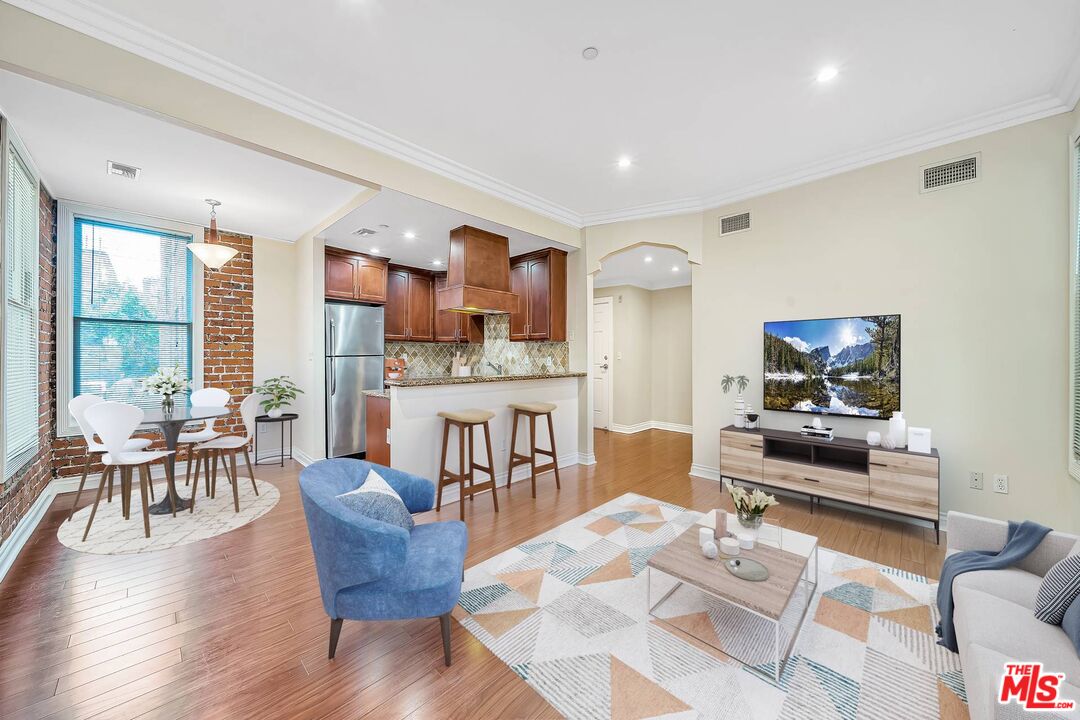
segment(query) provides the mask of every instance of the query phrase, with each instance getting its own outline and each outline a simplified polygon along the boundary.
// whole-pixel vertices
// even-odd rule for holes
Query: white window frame
[[[1070,251],[1069,273],[1070,277],[1069,334],[1069,434],[1067,440],[1067,458],[1069,474],[1080,483],[1080,458],[1073,451],[1073,441],[1080,419],[1080,409],[1076,400],[1076,393],[1080,379],[1077,375],[1078,352],[1077,345],[1080,340],[1080,306],[1080,222],[1080,187],[1078,183],[1080,144],[1080,126],[1070,136],[1069,149],[1070,187],[1069,200],[1070,216],[1068,225],[1070,229],[1069,245]]]
[[[5,117],[0,116],[0,181],[6,189],[9,157],[8,146],[13,146],[21,161],[32,176],[39,195],[41,187],[40,175],[27,149]],[[0,351],[6,336],[6,318],[7,276],[4,256],[6,239],[5,230],[7,199],[4,195],[4,190],[0,190]],[[0,488],[13,478],[35,457],[40,449],[40,437],[36,438],[35,443],[12,461],[15,467],[12,471],[8,466],[6,455],[6,437],[0,422]],[[34,273],[32,326],[35,330],[35,344],[40,344],[38,337],[40,296],[39,273]],[[35,246],[40,247],[40,216],[38,208],[35,204]],[[5,413],[3,383],[4,374],[0,362],[0,414]]]
[[[195,242],[203,242],[204,227],[65,200],[59,200],[57,204],[57,314],[56,321],[57,347],[56,412],[58,437],[73,437],[81,434],[67,406],[73,396],[73,355],[74,227],[77,218],[101,221],[188,236]],[[203,265],[194,257],[192,263],[192,387],[197,388],[203,385]]]

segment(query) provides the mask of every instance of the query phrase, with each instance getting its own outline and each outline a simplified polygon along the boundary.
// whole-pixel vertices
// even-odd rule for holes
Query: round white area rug
[[[267,482],[256,480],[260,495],[255,494],[248,477],[240,475],[238,492],[240,511],[235,513],[231,487],[224,475],[219,475],[216,498],[204,497],[201,479],[194,512],[182,511],[174,518],[171,514],[150,516],[150,538],[145,537],[137,475],[133,485],[130,518],[126,520],[122,516],[118,482],[114,487],[113,502],[107,503],[104,493],[86,541],[81,541],[93,503],[76,512],[70,521],[62,522],[57,534],[59,541],[67,547],[81,552],[111,555],[146,553],[180,546],[221,535],[250,523],[268,512],[279,502],[280,494],[276,487]],[[88,477],[80,502],[89,495],[91,500],[97,494],[97,480]],[[166,491],[164,479],[156,479],[155,491],[159,500]],[[179,485],[178,490],[182,496],[190,496],[190,488]]]

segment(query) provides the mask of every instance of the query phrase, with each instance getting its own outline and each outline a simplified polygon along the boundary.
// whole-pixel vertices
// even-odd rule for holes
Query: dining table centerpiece
[[[174,405],[174,394],[185,392],[190,389],[190,384],[183,371],[178,365],[174,367],[159,367],[155,373],[142,381],[143,391],[161,396],[161,408],[164,413],[172,412]]]
[[[767,509],[779,504],[775,497],[758,489],[749,492],[744,488],[733,484],[728,486],[736,510],[738,522],[744,527],[750,529],[756,529],[760,527]]]

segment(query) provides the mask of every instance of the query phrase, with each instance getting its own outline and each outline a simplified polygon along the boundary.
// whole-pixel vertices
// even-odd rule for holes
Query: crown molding
[[[722,192],[607,211],[579,213],[414,144],[196,48],[84,0],[4,0],[17,7],[320,128],[495,197],[576,228],[698,212],[774,192],[866,166],[1072,110],[1080,99],[1080,55],[1062,71],[1051,93],[859,151],[844,154]]]
[[[384,131],[242,68],[111,11],[82,0],[10,0],[10,4],[81,33],[328,131],[372,149],[573,227],[584,227],[580,214]]]

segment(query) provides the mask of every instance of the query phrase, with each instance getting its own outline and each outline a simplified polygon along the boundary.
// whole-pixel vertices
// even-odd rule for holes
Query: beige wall
[[[662,422],[688,426],[692,424],[692,358],[691,349],[692,315],[691,304],[692,292],[689,286],[652,291],[651,334],[651,356],[652,364],[651,387],[652,420]]]
[[[613,297],[614,352],[613,415],[612,422],[617,425],[630,426],[648,422],[656,422],[689,425],[691,421],[691,368],[690,339],[691,293],[689,287],[652,291],[628,285],[594,289],[594,298]]]
[[[271,376],[288,375],[297,381],[295,366],[296,324],[296,305],[295,298],[297,277],[294,259],[294,246],[282,242],[257,237],[253,239],[253,261],[254,369],[255,384],[259,384]],[[260,457],[278,447],[280,435],[276,428],[261,427],[267,430],[259,436],[259,451]],[[310,388],[302,387],[305,392],[310,392]]]
[[[699,466],[718,468],[718,430],[732,420],[732,397],[722,395],[718,381],[722,373],[744,373],[752,379],[748,400],[760,408],[763,321],[883,313],[902,314],[902,407],[911,424],[930,427],[942,459],[941,507],[1005,518],[1032,518],[1060,528],[1076,527],[1077,485],[1067,474],[1069,179],[1068,135],[1075,118],[1063,114],[740,203],[737,209],[752,211],[754,230],[722,239],[706,232],[702,266],[694,268],[694,463]],[[975,151],[982,151],[982,180],[928,194],[918,193],[919,167]],[[884,422],[838,418],[832,423],[841,435],[862,437],[869,429],[883,429]],[[765,427],[794,428],[806,420],[804,415],[765,412]],[[996,494],[989,490],[993,473],[1009,474],[1010,495]],[[968,489],[968,471],[984,471],[987,490]],[[716,228],[716,218],[732,208],[707,212],[703,228]]]
[[[601,269],[602,260],[611,254],[640,245],[654,245],[672,247],[685,251],[691,264],[700,262],[702,249],[701,213],[618,222],[587,227],[584,231],[587,272],[593,273]]]

